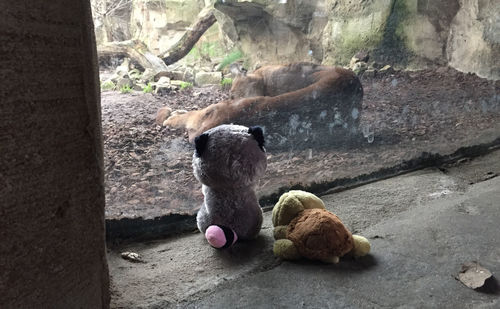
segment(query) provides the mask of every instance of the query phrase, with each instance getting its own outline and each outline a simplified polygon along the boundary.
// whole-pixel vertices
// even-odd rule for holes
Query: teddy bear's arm
[[[274,235],[274,239],[277,240],[282,239],[286,239],[286,234],[287,226],[285,225],[279,225],[281,226],[276,226],[273,233]]]
[[[280,239],[274,242],[273,251],[275,255],[284,259],[290,260],[294,260],[302,258],[301,257],[301,256],[297,250],[297,249],[293,243],[293,242],[287,239]]]

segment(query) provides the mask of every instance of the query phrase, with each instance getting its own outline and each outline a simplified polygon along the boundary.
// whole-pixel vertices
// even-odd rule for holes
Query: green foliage
[[[221,82],[221,84],[222,88],[227,89],[231,88],[233,80],[230,78],[223,78]]]
[[[141,72],[137,69],[133,69],[128,72],[128,74],[129,78],[133,80],[136,80],[140,79],[141,75]]]
[[[181,82],[180,87],[181,90],[185,90],[193,87],[193,84],[188,82]]]
[[[243,57],[243,53],[241,51],[237,50],[228,54],[222,61],[218,67],[218,70],[222,70],[225,67],[229,65],[242,58]]]
[[[145,93],[151,93],[153,92],[153,88],[151,83],[149,83],[141,90]]]
[[[132,92],[132,88],[129,86],[127,85],[125,85],[121,87],[120,92],[124,94]]]
[[[110,80],[107,80],[101,83],[101,90],[103,91],[110,90],[114,90],[116,85]]]
[[[205,42],[201,44],[200,52],[204,55],[208,55],[210,57],[214,57],[221,54],[222,53],[222,49],[220,45],[220,44],[217,43]]]
[[[210,58],[222,56],[224,52],[223,46],[217,42],[203,42],[201,43],[197,43],[186,56],[186,61],[190,62],[204,58]]]

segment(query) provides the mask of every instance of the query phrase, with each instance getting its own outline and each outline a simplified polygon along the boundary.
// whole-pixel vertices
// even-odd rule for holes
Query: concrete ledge
[[[112,306],[116,308],[278,308],[379,308],[383,307],[428,308],[459,308],[470,307],[497,308],[500,304],[498,285],[488,293],[471,290],[454,279],[464,262],[476,260],[498,277],[500,273],[498,226],[500,219],[500,178],[493,175],[500,175],[500,150],[485,156],[436,168],[425,169],[322,197],[328,209],[336,213],[352,231],[368,237],[372,243],[372,255],[360,260],[342,260],[338,265],[329,265],[307,261],[289,262],[275,258],[272,253],[273,238],[269,212],[265,214],[263,228],[257,241],[239,243],[232,249],[225,251],[215,250],[208,246],[201,234],[178,235],[166,239],[142,243],[132,243],[111,248],[108,255],[114,289]],[[133,251],[142,255],[145,263],[131,263],[119,257],[121,251]]]
[[[315,183],[308,187],[298,186],[294,186],[286,188],[281,188],[277,193],[267,196],[261,197],[259,202],[263,206],[264,210],[271,210],[274,205],[282,194],[292,189],[299,189],[308,191],[321,196],[327,194],[338,192],[366,184],[411,172],[419,169],[438,166],[459,160],[461,158],[474,158],[491,152],[500,147],[500,138],[499,138],[490,143],[467,147],[463,147],[448,155],[443,155],[432,153],[422,153],[419,157],[404,161],[398,165],[381,169],[372,173],[360,175],[352,178],[345,178],[337,179],[333,182]],[[196,216],[182,215],[174,214],[172,215],[158,217],[151,219],[144,219],[140,217],[135,218],[109,219],[106,220],[106,238],[108,242],[124,240],[143,240],[141,241],[156,239],[184,232],[188,232],[196,229]]]

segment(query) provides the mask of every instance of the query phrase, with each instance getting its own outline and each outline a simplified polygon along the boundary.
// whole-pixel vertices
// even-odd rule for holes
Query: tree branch
[[[203,10],[199,15],[198,19],[190,26],[186,32],[177,43],[172,46],[167,52],[160,56],[165,63],[165,64],[169,65],[176,62],[186,56],[193,47],[198,41],[203,34],[217,21],[212,8],[207,10]]]

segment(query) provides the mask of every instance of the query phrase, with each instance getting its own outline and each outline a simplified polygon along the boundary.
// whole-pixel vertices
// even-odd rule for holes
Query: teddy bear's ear
[[[204,133],[199,136],[196,137],[194,141],[195,143],[195,154],[197,157],[201,157],[206,148],[207,143],[208,141],[208,137],[209,137],[208,133]]]
[[[258,144],[262,151],[266,151],[264,150],[264,146],[265,142],[262,128],[258,126],[254,126],[249,128],[248,133],[252,135],[256,140],[258,143]]]

